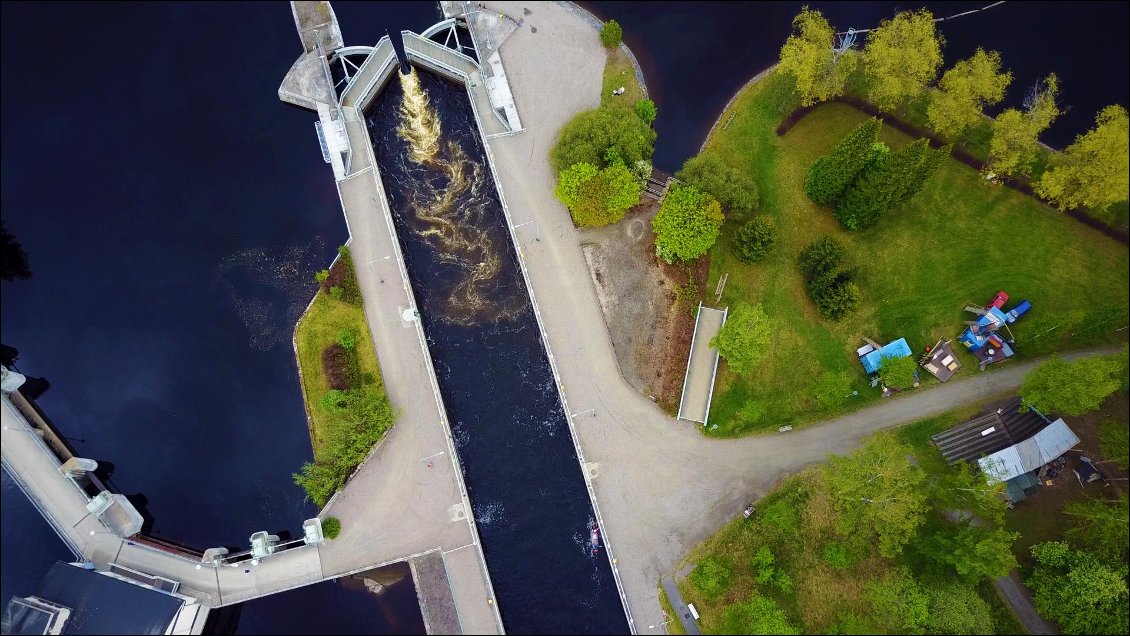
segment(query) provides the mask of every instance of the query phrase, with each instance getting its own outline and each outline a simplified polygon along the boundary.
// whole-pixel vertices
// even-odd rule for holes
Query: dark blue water
[[[445,404],[457,446],[503,621],[508,633],[626,633],[626,620],[605,552],[593,553],[588,544],[593,513],[564,413],[512,245],[464,87],[420,71],[421,82],[443,127],[435,161],[418,165],[409,156],[409,145],[397,134],[403,91],[395,78],[367,113],[371,134]]]
[[[685,159],[696,154],[710,128],[729,99],[751,77],[776,62],[781,47],[791,30],[791,21],[804,4],[821,11],[838,30],[871,28],[898,11],[927,7],[938,18],[985,6],[992,0],[966,2],[618,2],[581,2],[602,19],[615,18],[623,27],[625,40],[641,62],[649,92],[659,108],[655,165],[665,170],[677,170]],[[1003,102],[989,111],[991,115],[1006,108],[1020,108],[1025,89],[1053,71],[1060,77],[1060,104],[1070,108],[1043,135],[1042,140],[1060,149],[1094,125],[1095,114],[1109,104],[1127,105],[1130,92],[1130,55],[1126,54],[1130,31],[1130,2],[1008,2],[990,10],[938,24],[945,39],[943,72],[958,60],[969,57],[978,46],[1001,53],[1004,67],[1013,70],[1013,81]]]
[[[40,404],[84,456],[114,464],[113,485],[144,502],[155,535],[202,548],[217,545],[245,546],[255,530],[299,532],[302,520],[316,513],[290,477],[312,455],[290,342],[295,319],[313,295],[312,272],[327,266],[347,234],[331,172],[321,159],[310,113],[286,106],[277,97],[277,87],[301,50],[287,3],[72,4],[2,4],[2,207],[4,221],[28,251],[33,279],[4,284],[0,340],[19,349],[21,370],[52,381]],[[386,616],[387,603],[364,594],[336,593],[340,586],[332,583],[291,592],[285,602],[263,600],[245,604],[241,625],[265,633],[423,632],[411,584],[391,596],[395,621]],[[6,477],[3,490],[2,599],[32,593],[52,561],[72,557]],[[440,16],[435,3],[369,3],[336,7],[347,38],[372,45],[388,30],[424,29]]]

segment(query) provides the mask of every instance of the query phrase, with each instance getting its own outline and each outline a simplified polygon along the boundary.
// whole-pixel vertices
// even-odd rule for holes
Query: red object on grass
[[[985,307],[995,307],[999,309],[1003,307],[1006,302],[1007,302],[1009,297],[1007,293],[1003,291],[998,291],[998,292],[990,303]]]

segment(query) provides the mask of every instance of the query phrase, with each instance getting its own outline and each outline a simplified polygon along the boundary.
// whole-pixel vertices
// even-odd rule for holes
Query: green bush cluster
[[[577,163],[588,163],[601,168],[609,165],[609,150],[614,148],[614,155],[619,157],[626,165],[632,165],[638,161],[650,159],[653,152],[656,134],[653,128],[639,117],[632,108],[602,107],[578,114],[563,127],[551,152],[551,163],[557,175]]]
[[[696,187],[718,200],[733,219],[744,219],[757,208],[759,201],[758,188],[753,179],[745,172],[729,165],[716,153],[704,153],[688,159],[675,177],[685,183]]]
[[[359,306],[363,306],[363,298],[356,278],[356,274],[349,247],[343,245],[338,248],[339,257],[329,270],[321,270],[315,274],[315,278],[319,283],[322,289],[333,299]]]
[[[394,413],[386,394],[380,386],[364,385],[357,388],[344,391],[330,391],[322,398],[321,405],[335,415],[325,433],[326,437],[314,461],[304,464],[300,472],[294,475],[295,483],[304,489],[311,500],[318,506],[323,506],[333,494],[345,484],[348,478],[376,443],[380,441],[393,422]]]
[[[738,301],[732,308],[723,327],[711,341],[710,346],[716,349],[735,373],[747,376],[768,353],[775,327],[773,319],[768,316],[760,305],[752,305]]]
[[[619,160],[602,170],[592,164],[583,162],[573,165],[559,175],[555,194],[569,209],[575,224],[580,227],[597,227],[617,222],[622,219],[628,210],[640,201],[641,187],[638,177]]]
[[[758,261],[765,257],[777,243],[779,233],[776,224],[771,217],[763,215],[757,215],[738,229],[734,236],[732,245],[735,255],[744,262],[751,263]]]
[[[862,300],[862,292],[856,282],[858,272],[854,268],[840,269],[846,251],[844,246],[833,237],[826,236],[812,242],[802,250],[798,258],[798,264],[807,281],[807,291],[821,315],[830,320],[839,320],[854,311]]]
[[[914,375],[917,365],[913,357],[903,357],[891,356],[882,358],[878,371],[878,375],[885,386],[898,389],[910,387],[914,381]]]
[[[676,183],[670,189],[652,222],[656,237],[657,256],[668,263],[694,260],[706,253],[718,238],[724,218],[717,200],[695,187]]]
[[[696,589],[709,598],[717,598],[723,595],[729,588],[734,577],[733,566],[727,559],[720,557],[709,557],[700,562],[689,575],[689,581]]]

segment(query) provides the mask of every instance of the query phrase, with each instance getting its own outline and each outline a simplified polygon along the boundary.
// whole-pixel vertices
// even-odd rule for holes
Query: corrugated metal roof
[[[978,461],[982,471],[986,474],[990,482],[1007,481],[1020,475],[1036,470],[1065,453],[1079,443],[1079,438],[1070,430],[1062,419],[1057,419],[1031,438],[985,457]]]
[[[1020,412],[1020,399],[1016,397],[998,411],[994,411],[932,436],[931,440],[951,465],[960,461],[973,461],[1030,438],[1042,429],[1048,423],[1037,411]]]

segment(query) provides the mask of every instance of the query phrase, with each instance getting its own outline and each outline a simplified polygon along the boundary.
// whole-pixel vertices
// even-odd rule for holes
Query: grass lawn
[[[630,59],[619,46],[608,51],[607,59],[603,77],[603,84],[601,96],[601,106],[607,106],[632,108],[637,101],[644,98],[638,82]],[[616,96],[611,93],[623,86],[626,90],[622,95]]]
[[[382,387],[381,374],[374,347],[362,307],[329,297],[324,291],[319,291],[309,309],[298,322],[295,335],[301,380],[309,418],[311,438],[315,456],[319,456],[324,438],[323,433],[330,424],[331,415],[322,408],[319,400],[330,388],[325,377],[321,357],[323,350],[336,341],[338,334],[344,330],[351,330],[356,336],[355,348],[363,384]]]
[[[713,290],[722,273],[730,274],[722,303],[761,303],[778,324],[771,352],[750,377],[739,377],[720,364],[707,435],[733,436],[819,421],[879,399],[879,388],[870,388],[855,353],[864,336],[884,343],[904,336],[915,353],[942,337],[956,338],[971,315],[962,312],[964,304],[984,305],[998,289],[1007,291],[1014,301],[1029,299],[1034,308],[1014,326],[1018,359],[1065,349],[1125,340],[1127,333],[1113,331],[1126,325],[1130,261],[1126,247],[1019,193],[986,183],[976,171],[949,159],[921,193],[874,228],[854,233],[841,230],[829,209],[814,205],[801,191],[806,168],[867,117],[844,103],[824,104],[810,113],[781,138],[774,131],[783,114],[777,104],[778,84],[771,75],[742,94],[731,109],[737,113],[727,129],[714,131],[706,149],[755,177],[761,193],[762,212],[776,218],[781,235],[776,251],[755,266],[742,263],[731,254],[730,243],[736,227],[728,223],[711,252],[711,274],[705,289]],[[794,258],[806,244],[826,233],[837,237],[848,246],[848,260],[860,268],[864,302],[857,312],[838,323],[821,319],[807,295]],[[847,397],[840,406],[824,406],[814,399],[814,383],[825,372],[848,372],[859,395]],[[735,415],[749,401],[762,402],[764,416],[752,423]],[[880,136],[894,149],[911,140],[888,126]],[[963,376],[978,373],[975,358],[958,346]],[[924,389],[937,381],[922,371]]]

